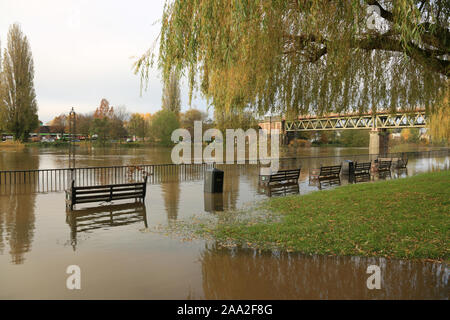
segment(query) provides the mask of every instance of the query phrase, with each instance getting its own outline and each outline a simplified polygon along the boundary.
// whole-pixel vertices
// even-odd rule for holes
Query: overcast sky
[[[0,0],[0,39],[2,52],[6,45],[6,39],[9,26],[16,22],[20,24],[30,43],[34,59],[35,71],[35,86],[39,110],[39,119],[45,122],[62,113],[67,113],[73,105],[77,112],[91,112],[99,105],[102,98],[106,98],[114,106],[125,105],[129,111],[144,113],[158,111],[161,107],[162,86],[160,72],[156,69],[152,70],[148,90],[140,95],[140,78],[132,72],[133,61],[150,47],[159,34],[161,16],[165,0],[120,0],[109,1],[103,0],[79,1],[67,0]],[[182,101],[182,110],[188,109],[187,85],[184,80],[181,87]],[[198,97],[191,105],[206,111],[206,102]]]

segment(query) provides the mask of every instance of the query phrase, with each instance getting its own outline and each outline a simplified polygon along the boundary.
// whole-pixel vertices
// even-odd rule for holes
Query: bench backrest
[[[379,171],[381,169],[389,169],[391,166],[392,162],[391,160],[387,161],[381,160],[382,161],[378,161],[378,167]]]
[[[369,171],[371,168],[371,162],[362,162],[360,163],[356,162],[355,165],[355,171]]]
[[[270,175],[270,182],[278,181],[293,180],[298,180],[300,174],[300,170],[302,169],[292,169],[290,170],[279,170],[277,173]]]
[[[324,166],[320,168],[320,172],[319,176],[338,176],[340,173],[341,169],[341,165],[337,165],[335,166]]]
[[[117,184],[108,185],[90,186],[74,186],[74,182],[72,182],[71,192],[72,202],[74,204],[79,203],[83,203],[108,201],[137,198],[145,198],[147,177],[145,177],[143,182],[139,183]]]

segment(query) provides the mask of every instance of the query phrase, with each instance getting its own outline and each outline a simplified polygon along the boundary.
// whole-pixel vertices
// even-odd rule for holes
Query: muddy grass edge
[[[450,171],[439,171],[401,179],[349,185],[329,190],[320,191],[305,195],[282,197],[265,200],[246,210],[220,213],[213,218],[197,218],[193,220],[179,222],[185,233],[191,233],[191,237],[215,241],[219,247],[244,247],[262,250],[273,250],[314,255],[382,257],[396,259],[425,260],[444,262],[449,262],[450,206]]]

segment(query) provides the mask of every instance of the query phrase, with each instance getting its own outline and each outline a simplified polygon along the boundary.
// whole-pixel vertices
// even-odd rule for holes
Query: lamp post
[[[69,168],[71,169],[75,169],[75,145],[76,125],[76,114],[73,107],[72,108],[69,114]]]

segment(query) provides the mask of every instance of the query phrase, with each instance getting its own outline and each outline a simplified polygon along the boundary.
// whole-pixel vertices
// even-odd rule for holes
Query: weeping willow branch
[[[449,1],[386,0],[370,1],[350,0],[346,1],[328,0],[252,0],[171,0],[166,2],[162,23],[158,64],[165,82],[169,81],[171,71],[175,69],[187,76],[191,92],[198,89],[217,110],[245,110],[249,107],[256,112],[263,113],[270,111],[288,114],[356,111],[413,109],[418,107],[431,109],[442,99],[443,89],[449,76],[450,36],[448,24],[450,8]],[[369,28],[367,9],[371,5],[379,8],[381,28]],[[153,61],[147,53],[136,65],[136,70],[145,75]]]

